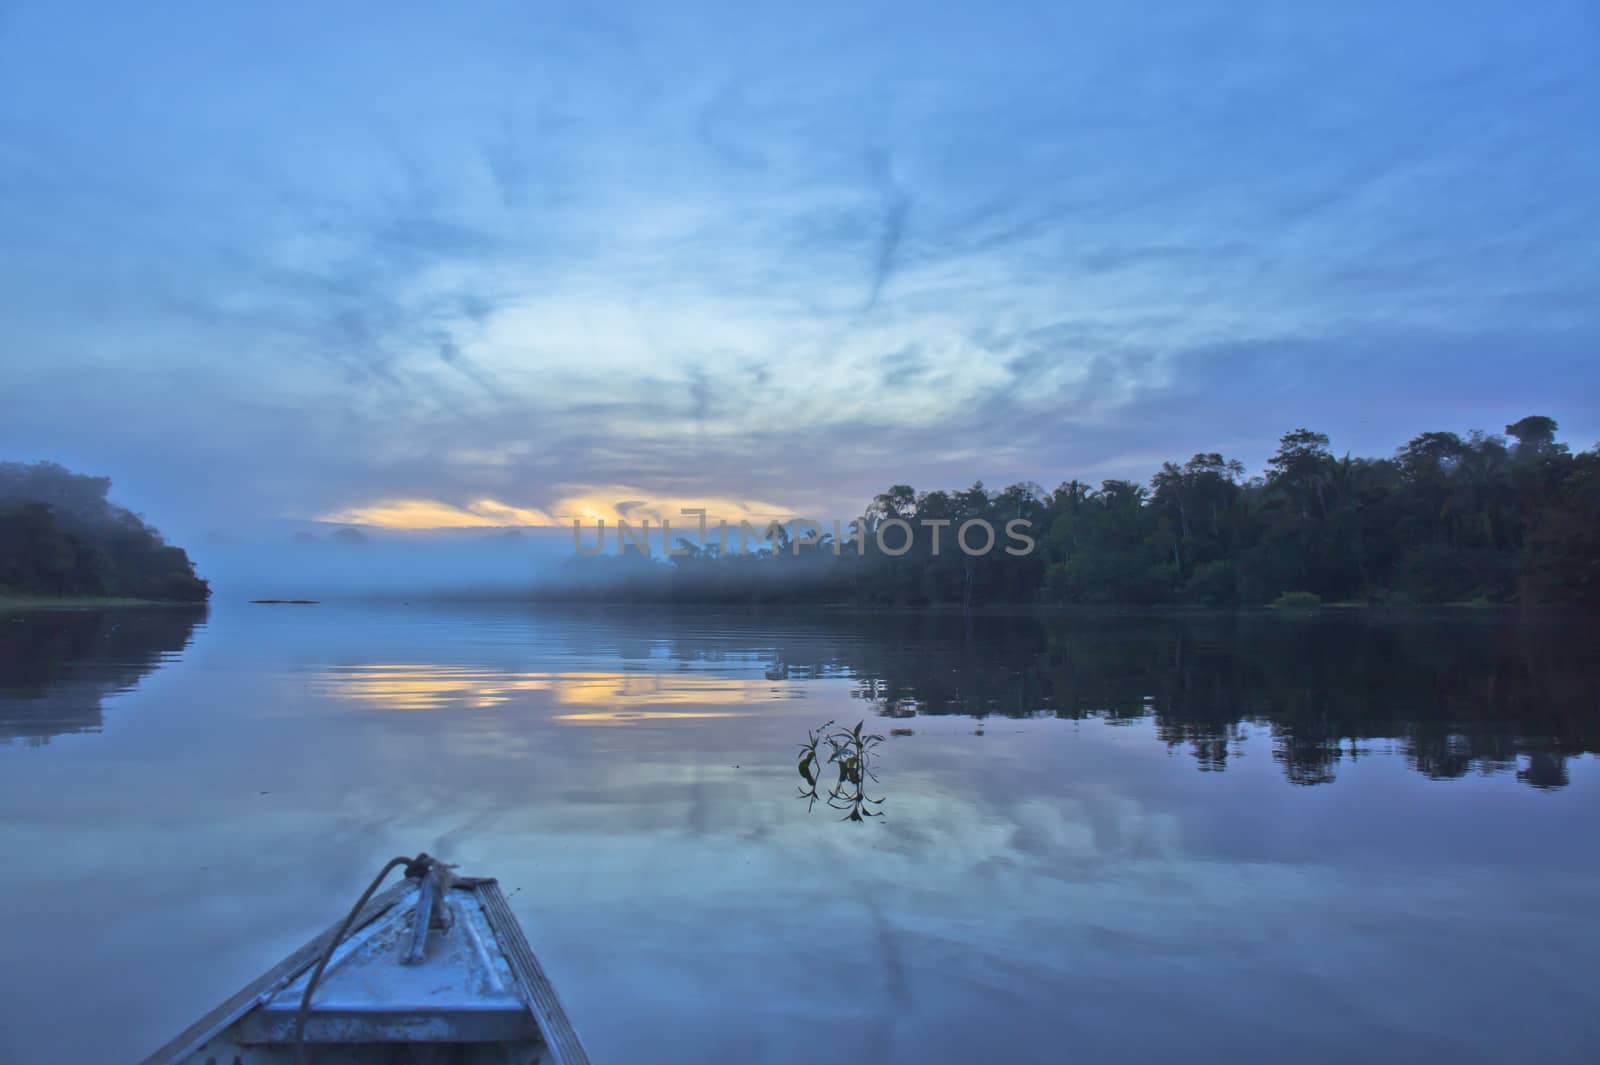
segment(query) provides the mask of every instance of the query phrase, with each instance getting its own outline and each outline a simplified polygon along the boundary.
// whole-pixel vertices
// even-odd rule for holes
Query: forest
[[[28,464],[0,462],[0,596],[103,597],[203,603],[211,595],[208,583],[197,575],[185,550],[169,544],[136,514],[109,501],[110,478],[79,475],[50,462]]]
[[[1164,464],[1146,484],[1126,480],[1066,481],[1050,492],[1029,483],[990,492],[980,482],[965,490],[919,492],[901,483],[875,497],[862,519],[867,535],[845,542],[795,543],[785,527],[760,551],[739,553],[680,539],[685,554],[667,561],[631,553],[574,558],[560,578],[541,584],[541,598],[674,602],[818,602],[880,607],[1005,604],[1194,605],[1216,607],[1342,603],[1401,605],[1415,603],[1600,605],[1600,449],[1571,453],[1552,418],[1531,415],[1505,427],[1505,435],[1425,431],[1385,458],[1335,456],[1325,434],[1301,428],[1285,434],[1262,476],[1246,478],[1243,465],[1214,452]],[[878,549],[873,533],[887,522],[949,521],[955,526],[978,517],[1000,530],[1017,517],[1029,521],[1038,546],[1021,558],[999,550],[973,556],[946,545],[937,555],[924,535],[898,557]]]

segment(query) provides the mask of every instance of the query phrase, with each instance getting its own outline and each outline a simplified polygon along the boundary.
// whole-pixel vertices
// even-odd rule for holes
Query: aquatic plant
[[[876,757],[875,749],[885,738],[881,735],[864,733],[864,719],[851,729],[839,726],[830,720],[808,734],[807,742],[801,744],[797,769],[807,786],[799,788],[800,797],[806,798],[810,810],[820,798],[830,807],[844,812],[843,820],[859,822],[883,813],[871,807],[881,805],[885,799],[868,797],[865,790],[866,781],[878,782],[873,766]],[[819,790],[826,765],[836,766],[836,778],[824,797]]]

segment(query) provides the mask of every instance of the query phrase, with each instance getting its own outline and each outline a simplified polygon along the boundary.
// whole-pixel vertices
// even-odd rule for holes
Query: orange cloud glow
[[[720,519],[732,525],[744,520],[758,525],[795,516],[794,509],[767,501],[719,496],[666,497],[628,485],[571,486],[548,508],[521,507],[486,497],[461,505],[425,498],[384,499],[347,507],[320,516],[320,521],[402,530],[523,526],[565,526],[576,520],[590,526],[603,519],[612,528],[620,519],[636,526],[646,520],[658,529],[664,520],[677,529],[698,528],[698,518],[681,513],[684,509],[701,508],[713,528]]]
[[[428,499],[389,499],[346,508],[321,516],[320,520],[333,523],[362,525],[405,530],[518,526],[553,526],[561,523],[542,510],[517,507],[486,498],[461,506]]]

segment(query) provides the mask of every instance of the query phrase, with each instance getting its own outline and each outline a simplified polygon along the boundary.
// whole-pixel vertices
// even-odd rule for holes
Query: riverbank
[[[0,594],[0,611],[55,609],[97,609],[162,607],[167,608],[197,608],[205,604],[175,600],[164,600],[112,597],[74,596],[62,597]]]

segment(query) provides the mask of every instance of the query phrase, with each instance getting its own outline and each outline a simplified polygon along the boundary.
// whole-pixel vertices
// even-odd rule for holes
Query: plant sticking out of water
[[[799,789],[800,797],[808,799],[808,810],[821,798],[830,807],[844,812],[843,820],[860,822],[883,813],[871,807],[882,805],[884,799],[867,797],[865,786],[867,781],[878,782],[873,768],[876,757],[875,748],[885,739],[882,735],[864,733],[864,721],[849,729],[830,721],[809,733],[807,741],[800,745],[798,770],[806,785]],[[836,778],[824,796],[820,790],[826,765],[836,766]]]

